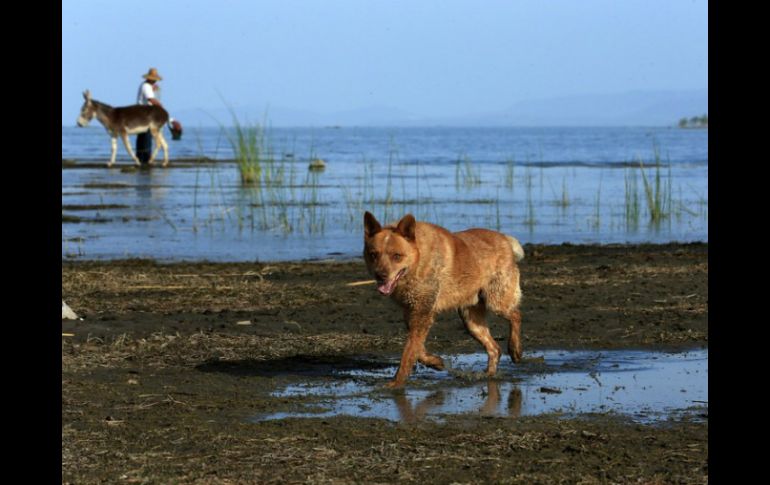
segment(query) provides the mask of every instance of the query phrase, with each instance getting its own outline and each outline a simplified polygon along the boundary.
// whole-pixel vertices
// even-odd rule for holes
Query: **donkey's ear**
[[[364,217],[364,221],[365,237],[367,238],[371,237],[382,230],[380,223],[376,219],[370,212],[366,211]]]
[[[90,91],[88,90],[87,90],[83,92],[83,95],[84,99],[89,100],[91,97]]]
[[[416,221],[413,215],[407,214],[397,223],[396,231],[400,234],[406,239],[413,242],[415,241]]]

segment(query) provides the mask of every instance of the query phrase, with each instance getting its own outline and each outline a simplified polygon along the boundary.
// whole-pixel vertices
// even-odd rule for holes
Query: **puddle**
[[[515,365],[504,355],[494,380],[482,375],[486,365],[486,354],[466,354],[443,358],[451,369],[439,372],[418,365],[404,392],[392,392],[382,387],[396,372],[398,360],[394,357],[390,366],[371,367],[371,362],[362,357],[360,369],[345,367],[317,380],[287,386],[274,392],[273,396],[288,404],[290,410],[251,417],[253,422],[294,417],[326,417],[343,415],[409,422],[425,419],[438,420],[447,415],[466,414],[511,418],[548,413],[564,413],[566,417],[589,413],[625,415],[637,422],[649,423],[687,415],[697,420],[708,416],[708,349],[677,353],[634,351],[542,351],[526,355],[523,364]]]

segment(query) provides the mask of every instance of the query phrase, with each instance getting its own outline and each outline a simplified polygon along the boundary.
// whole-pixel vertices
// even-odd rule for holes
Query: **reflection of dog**
[[[492,416],[497,415],[501,397],[500,388],[498,382],[490,379],[487,384],[487,395],[483,406],[480,411],[481,416]],[[521,415],[522,399],[522,393],[519,387],[512,387],[508,397],[508,415],[513,418],[517,418]]]
[[[423,419],[430,410],[443,404],[445,400],[445,396],[443,391],[437,391],[429,395],[419,402],[413,408],[412,406],[404,393],[398,393],[393,396],[402,422],[410,423],[414,423]]]
[[[405,393],[397,393],[393,395],[401,421],[407,423],[414,423],[422,420],[435,408],[442,406],[446,400],[446,390],[439,390],[418,401],[413,407]],[[482,405],[478,412],[481,416],[498,416],[501,399],[500,384],[491,378],[487,383],[486,394]],[[512,387],[508,396],[508,417],[517,418],[521,415],[522,401],[522,393],[519,387]]]
[[[475,229],[454,233],[435,225],[416,221],[412,215],[406,215],[397,224],[382,227],[371,213],[365,212],[364,258],[370,273],[376,278],[378,292],[388,295],[402,306],[408,330],[408,336],[398,371],[387,387],[402,387],[417,361],[434,369],[443,370],[444,364],[440,357],[427,353],[424,344],[436,314],[448,310],[457,309],[469,332],[485,347],[488,354],[487,375],[494,376],[502,351],[491,335],[485,321],[487,307],[511,321],[508,351],[514,363],[521,359],[520,325],[521,321],[519,306],[521,295],[519,270],[517,264],[524,256],[523,248],[515,238],[485,229]]]

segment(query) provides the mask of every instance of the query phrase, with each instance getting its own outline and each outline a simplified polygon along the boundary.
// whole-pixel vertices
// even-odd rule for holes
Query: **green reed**
[[[601,201],[602,179],[602,175],[600,174],[599,184],[598,187],[595,205],[594,213],[594,217],[592,223],[594,230],[599,230],[601,226]]]
[[[654,178],[651,182],[648,178],[643,162],[639,158],[639,169],[641,173],[644,187],[644,193],[650,220],[653,224],[657,224],[670,216],[672,211],[671,166],[670,161],[668,165],[668,175],[664,182],[661,170],[662,166],[660,154],[657,144],[654,147],[655,166],[654,164]]]
[[[527,165],[524,176],[526,195],[527,199],[526,204],[526,215],[523,224],[527,226],[532,230],[536,224],[534,205],[532,197],[533,177],[531,170],[531,166]]]
[[[624,196],[625,200],[624,209],[625,207],[625,217],[626,227],[634,229],[638,228],[640,216],[641,203],[640,202],[640,195],[636,170],[632,168],[633,169],[626,169],[624,174],[625,190]]]
[[[562,182],[561,194],[557,195],[552,183],[550,179],[548,181],[552,192],[554,197],[553,204],[565,211],[572,203],[569,197],[566,182],[566,177],[563,177]]]
[[[469,188],[481,185],[481,180],[480,169],[475,168],[467,154],[457,158],[455,176],[455,184],[457,191],[462,187]]]
[[[259,186],[262,179],[262,166],[265,159],[264,148],[264,133],[262,129],[259,125],[251,126],[242,126],[234,116],[234,123],[235,135],[230,137],[230,141],[233,148],[234,156],[238,166],[241,178],[241,184],[248,185]]]
[[[511,157],[505,161],[505,167],[504,182],[506,187],[510,189],[514,189],[514,183],[515,169],[516,165],[515,160]]]

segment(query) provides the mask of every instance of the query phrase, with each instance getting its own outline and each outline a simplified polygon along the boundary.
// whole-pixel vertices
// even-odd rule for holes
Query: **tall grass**
[[[568,192],[566,182],[566,175],[562,179],[562,187],[560,196],[557,194],[550,179],[548,181],[552,192],[554,196],[553,204],[563,210],[567,209],[571,205],[571,201]]]
[[[253,126],[242,126],[234,116],[234,126],[235,132],[234,136],[230,136],[230,142],[232,145],[235,158],[238,165],[242,185],[250,185],[259,186],[262,179],[262,167],[265,158],[264,149],[264,133],[262,129],[259,125]]]
[[[387,220],[391,218],[390,211],[392,205],[394,201],[393,192],[393,165],[394,153],[392,144],[390,145],[388,156],[387,172],[385,194],[384,200],[385,210],[385,219]]]
[[[511,158],[507,159],[505,163],[505,173],[504,178],[505,182],[505,186],[510,189],[513,189],[514,185],[515,168],[516,164],[512,156]]]
[[[603,174],[604,173],[600,172],[599,182],[597,192],[593,219],[591,223],[594,230],[598,231],[601,227],[601,196],[602,186]]]
[[[636,170],[637,169],[626,169],[624,174],[625,196],[625,202],[624,206],[625,210],[625,217],[626,227],[630,229],[637,229],[639,224],[641,204],[640,203],[640,195]]]
[[[455,179],[455,185],[457,190],[463,187],[468,188],[477,186],[481,184],[481,180],[480,169],[474,167],[470,159],[466,154],[462,156],[458,157],[456,164]]]
[[[285,168],[286,156],[281,157],[280,161],[276,160],[274,146],[265,128],[265,124],[241,124],[234,112],[231,112],[233,119],[233,133],[228,132],[228,139],[232,147],[235,160],[238,166],[242,185],[259,187],[264,183],[266,187],[281,185],[285,174]]]
[[[525,218],[522,224],[527,225],[531,231],[536,224],[534,206],[532,198],[533,177],[530,166],[527,165],[524,176],[527,200],[527,206]]]
[[[639,167],[643,180],[645,198],[650,219],[653,224],[657,224],[671,215],[672,206],[671,169],[670,162],[668,165],[668,175],[665,183],[662,179],[661,170],[662,167],[660,153],[656,144],[654,147],[655,167],[654,180],[649,181],[643,162],[639,158]]]

